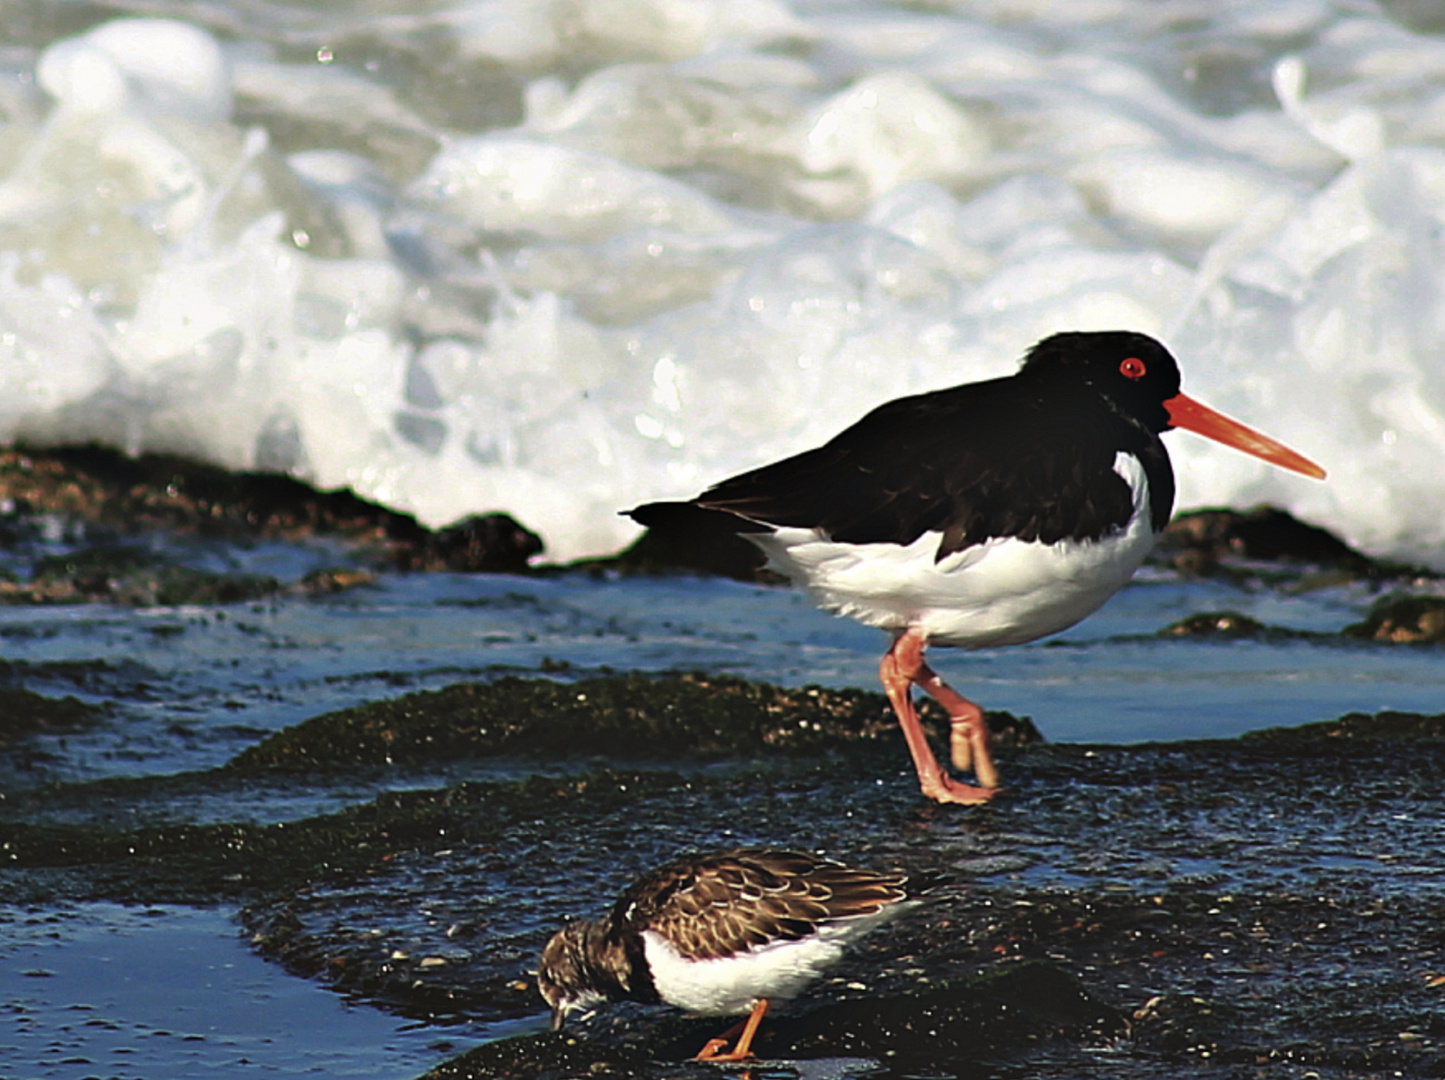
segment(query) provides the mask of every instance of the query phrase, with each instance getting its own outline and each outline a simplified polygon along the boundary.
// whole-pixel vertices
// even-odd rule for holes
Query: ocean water
[[[636,533],[617,510],[657,496],[686,496],[723,476],[821,441],[883,399],[1008,372],[1031,342],[1056,329],[1133,328],[1161,336],[1182,360],[1186,390],[1321,460],[1331,480],[1316,485],[1186,434],[1171,437],[1183,506],[1275,502],[1373,552],[1445,564],[1445,367],[1437,353],[1445,330],[1445,14],[1420,0],[992,0],[887,4],[881,0],[427,0],[309,3],[3,0],[0,69],[0,440],[99,440],[132,451],[177,451],[233,468],[283,469],[325,487],[345,486],[439,526],[476,510],[507,509],[542,534],[552,560],[616,550]]]
[[[454,1045],[447,1034],[345,1002],[325,988],[291,977],[253,954],[237,931],[230,911],[169,905],[131,906],[95,902],[44,914],[0,909],[5,941],[0,946],[0,981],[6,1002],[0,1010],[0,1065],[9,1077],[69,1079],[87,1076],[166,1078],[286,1076],[397,1078],[415,1076]]]

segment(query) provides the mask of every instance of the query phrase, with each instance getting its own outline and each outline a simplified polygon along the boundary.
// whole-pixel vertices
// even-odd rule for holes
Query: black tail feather
[[[683,570],[721,575],[747,581],[759,580],[765,557],[755,545],[744,539],[744,534],[770,532],[770,527],[724,511],[704,508],[689,502],[657,502],[642,505],[622,513],[648,528],[648,532],[619,557],[622,564],[630,568],[648,571]]]

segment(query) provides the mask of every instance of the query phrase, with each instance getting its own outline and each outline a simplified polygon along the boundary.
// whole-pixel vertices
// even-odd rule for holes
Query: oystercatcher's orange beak
[[[1325,479],[1326,471],[1313,462],[1275,440],[1244,425],[1181,393],[1163,402],[1172,426],[1193,432],[1215,440],[1271,463],[1316,479]]]

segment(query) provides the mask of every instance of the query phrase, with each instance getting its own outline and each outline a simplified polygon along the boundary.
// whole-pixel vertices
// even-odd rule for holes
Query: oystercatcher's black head
[[[1025,380],[1058,387],[1061,392],[1074,391],[1081,385],[1093,389],[1118,412],[1156,434],[1170,428],[1171,416],[1164,403],[1178,396],[1181,378],[1176,361],[1164,346],[1147,335],[1129,331],[1069,332],[1055,334],[1035,344],[1026,355],[1020,374]]]
[[[1326,475],[1320,466],[1273,439],[1219,413],[1181,392],[1179,367],[1167,349],[1147,335],[1127,331],[1059,333],[1042,340],[1030,350],[1019,373],[1020,382],[1046,387],[1063,402],[1082,385],[1093,389],[1116,413],[1156,434],[1172,428],[1188,430],[1220,442],[1271,463],[1320,480]]]

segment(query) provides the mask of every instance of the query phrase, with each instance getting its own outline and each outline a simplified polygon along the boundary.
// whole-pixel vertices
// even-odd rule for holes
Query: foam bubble
[[[125,19],[103,24],[85,35],[56,43],[42,54],[36,68],[38,82],[65,107],[83,111],[112,112],[131,107],[144,112],[175,115],[203,123],[225,120],[231,113],[231,85],[227,61],[216,41],[205,32],[186,23],[168,19]]]
[[[410,191],[414,198],[441,204],[449,214],[488,233],[520,232],[549,239],[586,241],[606,238],[630,229],[663,226],[687,233],[723,232],[729,222],[728,212],[686,185],[605,157],[524,137],[490,135],[453,143],[439,154]]]
[[[921,179],[954,179],[968,172],[988,147],[987,134],[964,111],[918,77],[905,72],[889,72],[863,78],[815,108],[805,120],[799,163],[810,173],[822,176],[853,174],[864,182],[859,196],[868,200],[905,182]],[[836,213],[860,208],[841,197],[826,200],[824,210]],[[822,186],[814,182],[809,189],[817,193]]]
[[[104,346],[102,327],[72,283],[57,275],[47,275],[34,285],[20,282],[21,261],[13,252],[0,255],[0,360],[0,437],[8,441],[26,437],[85,437],[68,431],[62,417],[68,410],[97,392],[105,384],[112,366]],[[66,357],[65,362],[57,365],[55,357]]]
[[[638,59],[677,59],[718,48],[725,43],[749,46],[781,43],[808,36],[808,27],[783,4],[770,0],[736,0],[722,5],[712,0],[471,0],[449,18],[464,49],[506,62],[532,65],[556,61],[574,51],[605,63]]]

